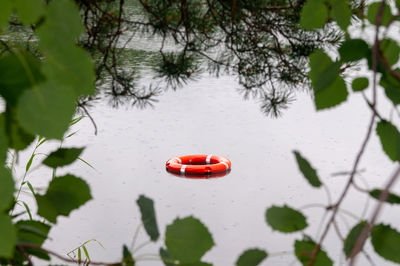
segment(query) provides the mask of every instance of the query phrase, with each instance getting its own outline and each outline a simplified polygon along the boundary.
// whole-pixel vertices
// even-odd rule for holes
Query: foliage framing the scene
[[[86,264],[111,264],[92,262],[84,244],[77,249],[78,260],[66,258],[41,246],[59,216],[67,216],[92,198],[89,187],[83,179],[69,174],[57,177],[56,168],[71,164],[77,159],[84,148],[60,148],[46,157],[42,164],[54,169],[52,178],[45,193],[37,193],[29,181],[16,182],[9,161],[11,156],[34,144],[36,149],[49,139],[63,140],[79,107],[86,111],[86,104],[95,99],[105,81],[111,80],[108,95],[130,98],[135,102],[143,102],[157,94],[157,90],[150,90],[143,94],[133,87],[132,78],[118,66],[119,38],[123,32],[123,25],[129,25],[133,31],[160,36],[163,42],[153,72],[174,88],[197,75],[205,61],[209,71],[218,75],[222,71],[236,74],[246,94],[257,94],[264,100],[263,107],[266,112],[279,113],[279,106],[285,107],[289,101],[290,89],[302,86],[311,86],[316,111],[330,109],[346,102],[351,92],[362,98],[371,111],[370,121],[344,188],[336,201],[325,207],[330,214],[319,239],[313,239],[306,235],[293,243],[294,254],[302,265],[333,265],[333,260],[323,247],[328,233],[336,228],[336,219],[341,207],[351,188],[361,190],[379,201],[367,221],[358,221],[342,240],[344,254],[352,266],[360,252],[370,260],[364,249],[366,241],[370,241],[376,254],[391,262],[400,264],[400,255],[396,248],[400,245],[400,229],[383,223],[376,224],[384,203],[399,204],[399,196],[391,191],[400,174],[400,134],[392,118],[384,116],[377,106],[380,89],[396,109],[400,101],[399,41],[390,37],[390,29],[398,29],[400,2],[381,1],[370,3],[346,0],[249,1],[193,0],[187,1],[139,0],[138,7],[143,13],[140,19],[130,20],[124,11],[124,0],[113,1],[55,0],[3,0],[0,9],[0,95],[5,103],[0,118],[0,237],[0,265],[32,265],[32,256],[47,261],[53,256],[68,262],[82,262],[81,247],[86,257]],[[160,248],[159,258],[166,265],[211,265],[201,259],[214,245],[214,239],[205,225],[196,218],[190,216],[176,219],[166,227],[164,247]],[[383,151],[397,166],[384,187],[366,191],[358,187],[355,182],[361,160],[375,131],[381,143]],[[290,233],[307,230],[306,216],[297,209],[286,206],[282,207],[272,206],[266,210],[266,222],[275,230],[285,233]],[[152,241],[157,241],[160,237],[153,200],[141,195],[137,202],[145,229]],[[298,151],[294,151],[295,159],[306,180],[316,189],[325,186],[314,167]],[[252,248],[245,251],[237,260],[237,265],[258,265],[272,255],[262,249]],[[28,187],[33,195],[38,208],[37,216],[31,214],[28,204],[18,201],[22,186]],[[136,265],[135,255],[129,247],[122,246],[122,259],[113,265]],[[20,27],[27,29],[34,39],[15,40],[7,34]],[[349,26],[362,30],[373,29],[373,41],[364,36],[353,37]],[[180,47],[179,51],[168,52],[163,49],[168,39]],[[348,73],[354,74],[356,65],[365,66],[369,71],[359,72],[354,79]],[[19,214],[14,213],[16,206],[23,204],[27,213]],[[26,174],[28,174],[35,156],[35,151],[26,165]],[[199,249],[192,248],[199,244]]]

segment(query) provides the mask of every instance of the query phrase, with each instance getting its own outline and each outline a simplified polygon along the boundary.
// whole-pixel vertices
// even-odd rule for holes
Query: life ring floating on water
[[[188,174],[200,175],[205,174],[212,174],[225,172],[231,170],[231,161],[225,157],[213,155],[187,155],[170,159],[166,162],[166,166],[167,170],[176,173],[183,175]]]

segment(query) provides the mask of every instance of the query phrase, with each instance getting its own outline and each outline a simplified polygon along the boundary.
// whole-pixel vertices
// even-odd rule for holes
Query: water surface
[[[159,226],[163,235],[166,226],[177,217],[195,216],[207,225],[217,245],[205,255],[204,260],[218,266],[232,265],[243,250],[252,247],[264,248],[270,253],[286,251],[292,252],[293,241],[302,237],[301,233],[283,234],[272,231],[265,221],[266,207],[287,204],[297,209],[312,203],[328,203],[325,190],[311,188],[300,174],[292,153],[294,149],[299,150],[316,167],[323,182],[327,184],[334,199],[338,197],[346,181],[344,176],[331,176],[332,173],[349,170],[364,136],[369,119],[369,111],[359,95],[350,96],[349,102],[334,109],[316,113],[310,95],[299,93],[298,98],[279,120],[267,117],[259,110],[258,102],[251,100],[245,102],[235,90],[238,86],[233,77],[216,78],[205,75],[198,81],[191,83],[177,91],[167,91],[153,109],[112,108],[106,103],[97,104],[91,111],[99,129],[98,135],[94,136],[90,119],[85,119],[75,126],[80,131],[63,143],[65,147],[87,145],[82,157],[94,166],[94,170],[79,162],[61,170],[57,173],[71,172],[83,177],[90,185],[94,199],[66,218],[58,218],[58,224],[50,233],[51,240],[44,245],[65,254],[89,239],[95,238],[104,245],[104,249],[93,243],[87,246],[95,261],[117,261],[121,256],[122,244],[131,244],[134,233],[140,222],[140,214],[135,202],[141,193],[154,200]],[[172,176],[165,171],[165,161],[175,155],[198,154],[216,154],[228,157],[232,162],[232,172],[223,178],[193,180]],[[370,186],[383,186],[394,166],[383,154],[378,140],[374,135],[360,167],[367,169],[362,175]],[[322,208],[307,208],[303,210],[308,217],[309,228],[304,232],[313,237],[317,235],[319,222],[324,212]],[[368,196],[352,190],[353,196],[345,200],[345,208],[361,216]],[[335,233],[330,233],[325,241],[330,257],[340,260],[340,242]],[[268,258],[263,265],[297,265],[292,254]],[[50,170],[43,167],[33,172],[28,178],[35,185],[45,184],[43,177],[50,177]],[[385,206],[382,218],[397,228],[400,217],[398,213]],[[349,216],[343,213],[337,220],[343,234],[347,234],[348,228],[357,222]],[[160,243],[146,246],[134,254],[157,253]],[[138,245],[148,240],[142,228],[137,241]],[[163,265],[156,261],[140,261],[138,265]],[[377,265],[391,265],[379,258],[373,257]],[[358,265],[366,265],[362,258]],[[376,203],[371,200],[370,210]],[[20,157],[22,163],[27,154]]]

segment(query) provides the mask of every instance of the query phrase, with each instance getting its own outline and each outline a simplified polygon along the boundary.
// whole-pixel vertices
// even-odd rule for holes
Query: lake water
[[[87,240],[94,238],[104,244],[104,249],[92,242],[87,246],[93,260],[114,262],[120,259],[122,244],[131,244],[134,233],[140,222],[140,214],[135,202],[141,193],[153,199],[161,232],[177,217],[195,216],[208,226],[216,244],[205,256],[204,260],[218,266],[233,265],[240,253],[249,247],[260,247],[277,256],[266,259],[262,265],[298,265],[292,253],[294,239],[301,239],[301,233],[283,234],[272,231],[265,221],[265,212],[268,206],[287,204],[298,209],[313,203],[328,203],[325,190],[311,188],[298,170],[292,151],[299,150],[314,166],[336,200],[346,181],[346,177],[330,174],[349,170],[363,138],[369,118],[369,112],[360,95],[351,95],[349,102],[329,111],[315,112],[311,96],[299,93],[296,100],[280,119],[274,119],[263,115],[256,100],[244,101],[235,89],[238,85],[233,77],[216,78],[205,75],[199,81],[190,83],[178,91],[168,91],[161,96],[154,108],[140,110],[124,108],[114,109],[103,103],[96,105],[91,111],[99,129],[98,136],[93,135],[94,130],[88,118],[73,126],[80,131],[63,143],[65,147],[87,145],[82,157],[93,165],[95,170],[78,162],[57,173],[71,172],[86,179],[90,185],[94,199],[66,218],[58,218],[57,226],[50,231],[51,240],[44,245],[64,255]],[[225,177],[212,179],[190,179],[172,176],[165,171],[166,159],[183,154],[215,154],[228,157],[232,162],[232,172]],[[361,175],[371,187],[384,185],[394,166],[383,154],[378,140],[375,135],[369,145],[361,167],[367,170]],[[361,216],[368,197],[356,191],[350,191],[354,195],[345,200],[345,208]],[[318,224],[324,212],[322,208],[305,208],[310,226],[304,232],[314,237],[318,232]],[[335,233],[330,233],[325,241],[330,257],[338,261],[340,257],[340,242]],[[42,167],[33,172],[28,178],[32,184],[39,186],[46,183],[51,174],[49,169]],[[381,218],[397,228],[400,215],[389,207],[385,207]],[[338,221],[343,234],[347,234],[348,228],[357,222],[344,213]],[[141,248],[135,255],[148,253],[156,254],[161,242]],[[137,265],[163,265],[155,260],[142,260]],[[138,245],[148,240],[142,228],[137,241]],[[377,265],[391,265],[381,259],[373,257]],[[20,156],[21,166],[28,158],[28,152]],[[49,143],[45,149],[56,149],[56,144]],[[361,255],[358,265],[367,265]],[[370,210],[377,203],[370,200]],[[286,250],[290,255],[277,255]]]

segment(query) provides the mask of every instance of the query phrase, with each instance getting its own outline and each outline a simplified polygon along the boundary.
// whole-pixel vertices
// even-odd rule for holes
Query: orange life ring
[[[225,157],[213,155],[187,155],[170,159],[166,162],[166,166],[167,170],[176,173],[183,175],[188,174],[212,174],[225,172],[231,169],[231,161]]]

